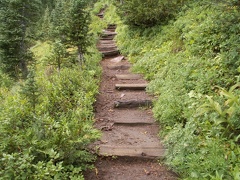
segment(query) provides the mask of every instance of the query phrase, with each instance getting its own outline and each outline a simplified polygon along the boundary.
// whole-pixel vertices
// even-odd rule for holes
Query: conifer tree
[[[54,39],[59,39],[64,43],[66,43],[67,39],[67,33],[69,28],[68,25],[70,20],[69,17],[69,10],[71,6],[71,0],[65,1],[67,0],[56,0],[55,7],[52,12],[51,16],[52,22],[52,27],[51,32],[53,40]]]
[[[90,19],[90,15],[87,11],[86,9],[89,2],[86,0],[73,0],[72,6],[71,7],[70,16],[71,18],[69,28],[69,37],[71,44],[77,47],[78,49],[78,53],[80,64],[82,64],[84,60],[84,58],[83,54],[86,53],[87,49],[87,47],[89,44],[90,43],[88,33],[88,27]]]
[[[51,27],[51,17],[50,8],[47,6],[44,12],[44,13],[41,24],[41,32],[39,32],[43,38],[43,39],[47,39],[46,40],[50,38],[51,31],[50,33]]]
[[[38,103],[39,91],[39,89],[35,79],[35,72],[34,68],[31,68],[29,71],[27,78],[25,82],[24,86],[22,86],[21,91],[21,95],[22,93],[23,97],[27,98],[27,99],[29,102],[33,110],[33,112],[35,112],[37,103]]]
[[[39,9],[41,8],[41,0],[1,0],[0,9],[0,33],[1,31],[0,41],[1,57],[0,61],[3,66],[3,70],[13,76],[17,77],[19,73],[24,79],[27,75],[27,62],[32,59],[31,54],[28,49],[30,44],[30,41],[33,37],[32,31],[33,24],[36,20],[38,16]]]

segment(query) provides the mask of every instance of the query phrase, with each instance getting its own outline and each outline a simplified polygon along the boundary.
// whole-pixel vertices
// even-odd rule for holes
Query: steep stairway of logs
[[[132,158],[138,158],[132,164],[136,164],[136,168],[140,168],[140,169],[148,179],[157,179],[162,176],[160,172],[155,172],[156,176],[149,176],[149,174],[144,173],[145,168],[159,168],[160,166],[155,159],[163,158],[165,150],[158,136],[159,128],[153,117],[151,109],[152,103],[152,97],[148,95],[145,91],[148,84],[139,74],[134,74],[130,72],[131,65],[127,60],[127,58],[121,55],[114,41],[116,25],[109,25],[107,29],[102,31],[103,33],[97,45],[99,50],[103,56],[101,63],[103,70],[102,81],[100,87],[100,93],[97,98],[96,107],[96,112],[95,116],[96,120],[96,127],[102,131],[102,136],[100,141],[98,141],[91,146],[92,150],[97,153],[100,157],[109,157],[128,158],[120,162],[122,164]],[[96,169],[95,176],[85,176],[89,179],[109,179],[110,177],[113,179],[126,179],[124,173],[115,175],[112,171],[112,167],[121,167],[112,161],[110,161],[103,167],[104,162],[99,162],[100,169]],[[124,166],[126,175],[128,170],[131,175],[131,163]],[[168,174],[165,179],[175,179],[171,172],[165,172],[162,174]],[[143,177],[137,178],[133,174],[131,178],[129,174],[127,179],[147,179]],[[103,12],[101,12],[98,17],[103,18]],[[100,172],[106,175],[99,176]],[[151,167],[147,164],[151,162]],[[113,165],[108,165],[112,163]]]

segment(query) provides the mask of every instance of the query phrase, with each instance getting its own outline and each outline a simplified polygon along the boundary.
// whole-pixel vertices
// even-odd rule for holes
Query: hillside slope
[[[240,123],[239,114],[240,106],[239,85],[240,47],[239,49],[240,19],[239,4],[232,1],[216,2],[207,1],[201,2],[187,2],[173,18],[169,19],[164,22],[151,27],[144,27],[124,24],[120,23],[117,30],[118,34],[117,39],[118,46],[123,54],[128,55],[129,59],[133,64],[133,68],[135,72],[144,74],[147,79],[151,81],[148,87],[148,91],[158,97],[154,105],[154,115],[161,125],[163,130],[162,136],[168,148],[168,153],[166,159],[166,163],[186,179],[240,179],[240,152],[239,141]]]

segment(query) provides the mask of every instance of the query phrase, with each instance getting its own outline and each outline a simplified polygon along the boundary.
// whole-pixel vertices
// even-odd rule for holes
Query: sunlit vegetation
[[[98,89],[99,78],[101,73],[99,62],[102,58],[96,48],[96,42],[103,29],[109,24],[118,24],[116,41],[122,54],[126,55],[133,65],[133,71],[143,74],[150,83],[147,90],[156,97],[153,109],[155,118],[161,126],[160,134],[168,150],[164,162],[183,179],[211,179],[215,180],[228,179],[240,180],[240,81],[239,73],[240,69],[240,5],[238,0],[232,0],[212,1],[208,0],[199,1],[181,0],[177,1],[109,0],[92,1],[84,0],[18,0],[12,1],[2,0],[0,4],[0,121],[0,179],[83,179],[82,171],[92,167],[95,158],[87,149],[88,145],[100,137],[100,132],[93,128],[94,119],[93,106]],[[100,21],[96,14],[100,11],[105,7],[105,19]]]
[[[165,162],[184,179],[240,179],[240,118],[239,114],[240,102],[239,82],[240,52],[239,43],[240,23],[240,6],[239,1],[182,1],[181,7],[170,16],[160,22],[158,21],[145,21],[150,23],[141,23],[142,18],[136,14],[136,17],[132,16],[135,10],[130,8],[136,6],[138,1],[124,1],[125,4],[120,11],[126,14],[122,17],[123,23],[119,23],[117,41],[122,53],[128,55],[128,59],[134,64],[133,70],[139,73],[143,73],[150,82],[148,91],[157,97],[153,108],[154,116],[161,126],[160,136],[164,139],[165,144],[168,149]],[[155,17],[156,11],[152,12],[147,10],[142,2],[141,10],[147,13],[145,19]],[[121,9],[121,4],[117,6]],[[164,2],[162,0],[159,5]]]
[[[99,79],[101,72],[99,62],[103,56],[96,50],[97,31],[104,26],[96,27],[99,19],[95,19],[91,11],[96,8],[91,1],[74,0],[66,1],[61,0],[53,1],[20,1],[1,1],[1,38],[0,43],[1,47],[0,94],[0,124],[0,179],[83,179],[82,171],[92,167],[95,157],[86,147],[100,137],[100,132],[93,128],[94,119],[93,108],[95,97],[98,92]],[[39,14],[31,15],[32,11],[36,11],[31,7],[37,7]],[[75,17],[79,20],[77,22],[70,19]],[[71,23],[79,23],[76,27]]]

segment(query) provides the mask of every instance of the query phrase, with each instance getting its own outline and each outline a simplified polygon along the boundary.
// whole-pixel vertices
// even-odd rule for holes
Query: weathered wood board
[[[109,65],[108,67],[107,65],[108,69],[115,70],[126,70],[130,68],[132,66],[128,65]]]
[[[104,30],[103,33],[103,35],[117,35],[117,33],[115,32]]]
[[[110,51],[101,51],[101,53],[105,56],[111,56],[118,55],[119,54],[119,50],[114,50]]]
[[[139,79],[143,76],[136,74],[117,74],[115,75],[117,79],[122,80],[134,80]]]
[[[150,106],[152,105],[152,101],[150,100],[130,100],[126,101],[126,100],[124,101],[114,101],[114,108],[134,108],[139,107]]]
[[[157,147],[142,147],[124,146],[116,146],[104,145],[100,145],[99,148],[99,154],[105,156],[126,156],[135,157],[154,158],[159,158],[164,157],[164,156],[166,149],[164,149],[161,147],[155,146]]]
[[[116,84],[115,87],[116,89],[121,90],[145,90],[148,84],[146,83],[142,84]]]

